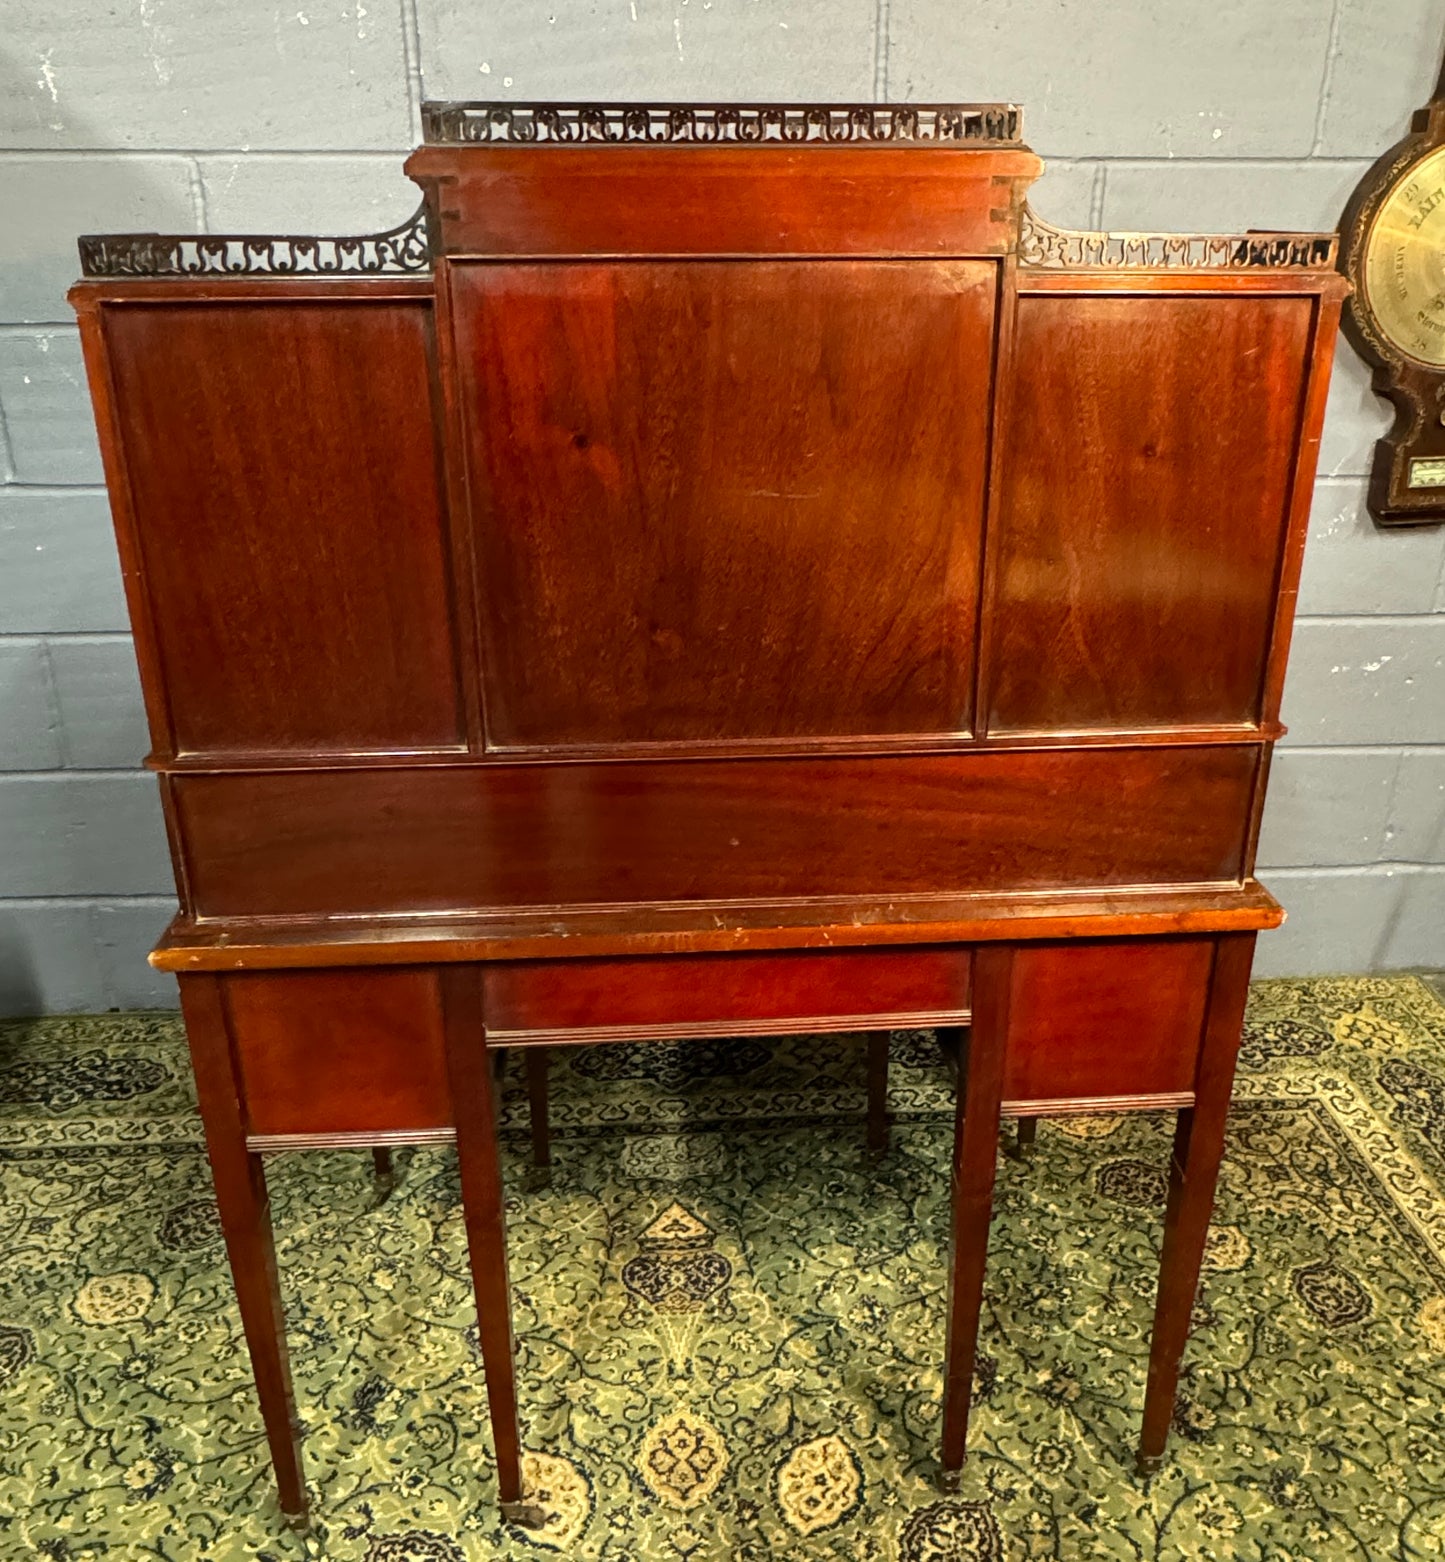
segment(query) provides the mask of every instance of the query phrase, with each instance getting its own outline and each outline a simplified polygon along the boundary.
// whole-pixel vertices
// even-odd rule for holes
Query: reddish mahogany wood
[[[1019,300],[1011,420],[997,560],[989,730],[1066,730],[1257,721],[1299,441],[1307,348],[1312,336],[1313,302],[1306,297],[1072,296],[1056,293]]]
[[[945,1488],[953,1489],[964,1459],[998,1149],[1001,1094],[1010,1029],[1010,1013],[1014,984],[1015,946],[1000,944],[980,949],[974,959],[972,1027],[964,1043],[958,1074],[952,1168],[950,1244],[943,1393],[941,1463]]]
[[[730,907],[721,927],[717,909],[709,904],[568,911],[541,909],[488,916],[228,923],[221,929],[181,916],[173,921],[150,958],[158,969],[177,971],[333,967],[363,961],[370,965],[736,951],[743,949],[841,948],[928,943],[969,944],[1039,938],[1115,937],[1278,927],[1285,917],[1277,901],[1254,879],[1236,887],[1092,893],[926,896]]]
[[[454,1121],[447,1086],[436,971],[422,967],[384,971],[353,969],[275,973],[239,973],[226,978],[225,993],[246,1107],[248,1133],[259,1135],[410,1130],[449,1126]]]
[[[492,146],[422,147],[407,160],[406,172],[427,190],[438,219],[440,248],[446,256],[569,256],[635,254],[1001,255],[1013,246],[1021,191],[1040,171],[1038,157],[1023,148],[968,151],[911,147],[615,147],[602,148]]]
[[[867,1139],[869,1151],[876,1157],[884,1155],[889,1147],[891,1116],[888,1107],[889,1037],[887,1031],[869,1033],[867,1044]]]
[[[1140,1453],[1141,1466],[1153,1468],[1165,1445],[1208,1227],[1243,1020],[1254,933],[1229,934],[1167,943],[1129,939],[1062,949],[997,944],[976,952],[973,977],[973,1024],[961,1064],[954,1165],[953,1252],[947,1322],[942,1465],[946,1484],[963,1463],[1000,1107],[1016,1044],[1037,1027],[1050,992],[1067,972],[1082,1018],[1081,1034],[1112,1012],[1141,1022],[1163,1045],[1172,1022],[1179,1052],[1198,1060],[1191,1073],[1193,1105],[1180,1112],[1172,1167]],[[1113,1063],[1102,1050],[1087,1048],[1074,1072],[1062,1046],[1057,1048],[1062,1095],[1085,1096],[1114,1074]]]
[[[522,1512],[521,1441],[518,1420],[502,1182],[496,1132],[496,1112],[490,1055],[484,1043],[481,974],[476,966],[445,967],[439,977],[447,1072],[456,1116],[456,1138],[463,1206],[498,1475],[499,1502],[511,1517],[530,1522],[536,1516]]]
[[[1257,748],[1244,747],[1057,750],[879,758],[845,757],[706,762],[456,767],[172,776],[195,913],[203,917],[287,917],[707,901],[785,902],[807,897],[939,894],[961,885],[980,891],[1240,882]]]
[[[527,1049],[525,1057],[533,1163],[538,1168],[545,1169],[551,1166],[549,1096],[549,1077],[550,1055],[548,1047],[537,1046]]]
[[[971,723],[974,648],[998,265],[987,262],[630,262],[600,265],[453,265],[449,278],[479,567],[487,734],[492,748],[907,733],[966,734]]]
[[[1267,723],[1278,722],[1311,509],[1314,497],[1314,483],[1336,341],[1346,290],[1340,277],[1333,288],[1323,291],[1317,302],[1314,336],[1310,353],[1300,436],[1299,455],[1290,507],[1289,530],[1277,588],[1272,639],[1261,706]]]
[[[427,189],[435,279],[333,276],[103,281],[76,290],[184,914],[155,958],[181,973],[223,1217],[286,1506],[302,1500],[257,1146],[456,1139],[504,1507],[524,1518],[493,1084],[483,1032],[483,989],[512,1037],[558,1039],[964,1017],[968,960],[977,961],[974,1026],[957,1117],[943,1468],[962,1462],[1002,1095],[1026,1118],[1076,1105],[1187,1105],[1171,1190],[1143,1453],[1162,1447],[1217,1167],[1252,934],[1281,913],[1249,875],[1277,709],[1341,282],[1320,273],[1230,265],[1217,273],[1098,264],[1110,247],[1020,241],[1020,196],[1039,165],[1023,148],[783,145],[427,147],[408,166]],[[886,1045],[869,1045],[870,1139],[886,1132]],[[532,1046],[529,1085],[540,1108],[545,1051]]]
[[[1173,1414],[1180,1363],[1188,1336],[1224,1143],[1224,1135],[1244,1017],[1255,937],[1251,932],[1219,936],[1208,991],[1208,1007],[1196,1081],[1194,1106],[1179,1113],[1171,1162],[1163,1244],[1139,1454],[1141,1469],[1156,1467],[1163,1453]]]
[[[264,1167],[261,1157],[246,1150],[243,1084],[235,1070],[224,1000],[224,984],[235,979],[193,974],[180,979],[179,990],[219,1213],[283,1513],[296,1528],[306,1527],[308,1504],[305,1487]]]
[[[935,948],[674,956],[661,962],[655,958],[501,962],[488,965],[483,977],[489,1036],[501,1045],[559,1035],[605,1032],[613,1039],[645,1034],[674,1035],[795,1030],[801,1020],[816,1030],[922,1025],[967,1014],[970,955],[964,949]]]
[[[1124,957],[1113,943],[1035,944],[1020,947],[1015,955],[1010,1034],[1003,1086],[1004,1099],[1012,1104],[1072,1097],[1083,1099],[1178,1093],[1192,1091],[1213,952],[1208,939],[1131,940]]]
[[[465,746],[432,428],[429,305],[421,300],[320,299],[314,295],[265,303],[130,303],[102,308],[99,326],[122,420],[122,454],[139,547],[129,566],[142,574],[176,748],[184,753],[391,751]]]

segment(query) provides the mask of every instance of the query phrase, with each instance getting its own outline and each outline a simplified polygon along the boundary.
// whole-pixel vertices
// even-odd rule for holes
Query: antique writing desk
[[[1011,108],[690,108],[432,104],[409,170],[426,197],[412,225],[356,240],[112,237],[83,240],[80,313],[182,907],[153,959],[178,975],[222,1216],[285,1512],[305,1514],[261,1155],[303,1147],[457,1141],[503,1504],[525,1522],[489,1047],[971,1023],[957,1122],[941,1467],[962,1465],[1000,1113],[1178,1109],[1141,1457],[1162,1452],[1213,1194],[1255,932],[1282,915],[1252,874],[1341,291],[1329,236],[1190,238],[1065,234],[1032,217],[1023,198],[1039,171]]]

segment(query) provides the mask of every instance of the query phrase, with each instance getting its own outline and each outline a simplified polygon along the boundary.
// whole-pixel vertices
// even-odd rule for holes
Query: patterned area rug
[[[61,1019],[0,1025],[0,1555],[67,1561],[327,1558],[401,1562],[567,1557],[659,1562],[776,1558],[919,1562],[1036,1558],[1409,1559],[1445,1556],[1445,1006],[1421,981],[1405,978],[1261,983],[1255,990],[1208,1263],[1166,1468],[1147,1483],[1133,1473],[1170,1127],[1162,1117],[1044,1123],[1031,1161],[1001,1160],[971,1455],[956,1498],[935,1491],[950,1085],[930,1033],[894,1036],[893,1153],[874,1169],[863,1152],[861,1037],[587,1049],[554,1066],[555,1173],[550,1189],[527,1190],[524,1092],[515,1066],[507,1082],[509,1217],[529,1479],[550,1517],[540,1533],[509,1529],[498,1519],[453,1157],[444,1149],[400,1153],[397,1190],[378,1205],[365,1155],[299,1154],[271,1162],[278,1242],[317,1525],[307,1539],[281,1526],[214,1210],[178,1021],[167,1015]]]

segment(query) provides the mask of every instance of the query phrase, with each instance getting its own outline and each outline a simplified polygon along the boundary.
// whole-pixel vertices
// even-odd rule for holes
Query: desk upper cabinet
[[[367,241],[96,239],[77,291],[186,916],[209,919],[361,917],[709,901],[769,906],[784,923],[822,900],[1242,884],[1249,878],[1263,762],[1275,719],[1340,291],[1329,238],[1259,235],[1217,240],[1065,235],[1036,219],[1024,199],[1039,170],[1012,109],[543,109],[430,104],[429,141],[406,164],[426,198],[414,225]]]

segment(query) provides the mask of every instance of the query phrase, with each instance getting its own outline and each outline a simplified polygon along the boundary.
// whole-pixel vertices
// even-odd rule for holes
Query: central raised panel
[[[997,277],[994,261],[671,261],[453,264],[449,269],[482,622],[484,715],[492,749],[969,733],[971,729],[979,564]]]

